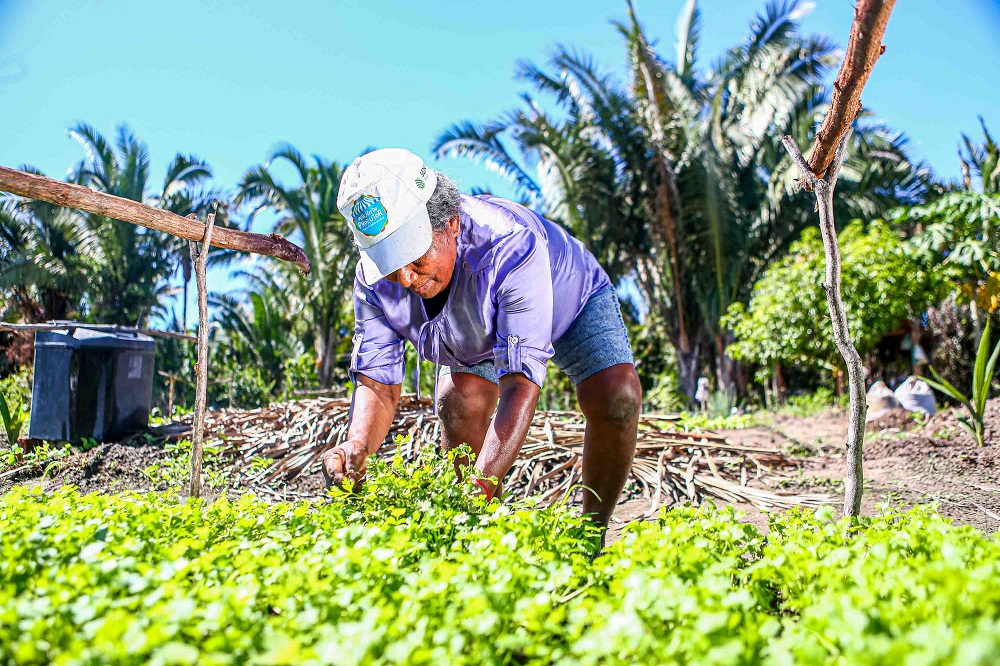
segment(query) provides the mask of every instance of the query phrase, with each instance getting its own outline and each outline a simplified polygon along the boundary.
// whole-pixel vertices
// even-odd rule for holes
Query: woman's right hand
[[[365,475],[368,454],[363,443],[348,441],[325,452],[322,457],[322,466],[328,487],[335,485],[340,488],[344,488],[345,481],[350,480],[354,487]]]

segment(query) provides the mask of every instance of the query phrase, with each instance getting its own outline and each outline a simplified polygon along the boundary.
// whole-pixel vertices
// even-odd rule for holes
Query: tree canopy
[[[613,278],[632,278],[651,321],[676,350],[681,388],[691,396],[700,367],[716,367],[719,387],[732,385],[732,368],[724,352],[729,336],[720,319],[731,303],[747,301],[750,287],[813,219],[813,201],[795,190],[795,168],[779,143],[785,133],[807,144],[830,99],[823,80],[835,60],[835,45],[825,37],[800,32],[806,2],[772,2],[751,21],[747,36],[707,68],[698,47],[702,22],[696,1],[689,0],[678,19],[676,56],[660,55],[629,4],[628,20],[617,25],[628,56],[629,80],[626,84],[603,72],[587,54],[561,47],[547,67],[521,62],[517,75],[539,94],[554,98],[559,112],[550,113],[529,94],[521,107],[481,124],[463,120],[447,129],[435,143],[435,153],[481,160],[506,177],[528,201],[572,230],[608,268]],[[880,216],[898,205],[918,202],[926,191],[930,172],[909,158],[905,137],[868,117],[853,135],[838,190],[837,219]]]
[[[737,341],[729,349],[735,359],[763,367],[765,374],[774,364],[795,365],[827,370],[835,374],[841,373],[842,361],[831,332],[824,288],[825,264],[822,240],[817,229],[808,229],[790,248],[788,254],[766,270],[762,279],[755,285],[748,305],[734,303],[722,323],[733,330]],[[946,276],[936,265],[926,263],[910,242],[900,237],[884,221],[878,220],[866,227],[858,220],[851,223],[838,235],[843,262],[842,283],[844,303],[852,326],[851,337],[861,355],[872,349],[882,337],[942,298],[949,291]]]

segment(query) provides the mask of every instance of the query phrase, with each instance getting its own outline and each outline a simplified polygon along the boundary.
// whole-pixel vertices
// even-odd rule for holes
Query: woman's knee
[[[578,393],[581,409],[587,418],[622,424],[630,424],[638,420],[642,405],[642,388],[633,365],[629,364],[606,369],[581,383]]]
[[[498,395],[498,388],[486,379],[475,376],[456,374],[441,382],[438,399],[438,414],[445,423],[459,425],[464,424],[488,422],[496,406]]]

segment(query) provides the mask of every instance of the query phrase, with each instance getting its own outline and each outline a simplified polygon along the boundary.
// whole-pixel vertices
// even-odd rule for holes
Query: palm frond
[[[539,185],[525,171],[509,153],[501,141],[500,136],[508,126],[504,124],[491,124],[477,126],[470,122],[454,124],[444,131],[434,142],[432,150],[438,159],[446,157],[464,157],[483,164],[509,181],[522,192],[532,197],[540,191]]]
[[[309,182],[309,168],[303,156],[295,147],[288,143],[281,143],[271,153],[265,165],[266,168],[270,168],[273,163],[279,160],[284,160],[290,163],[295,168],[302,183]]]
[[[701,22],[701,13],[697,5],[697,0],[688,0],[678,17],[675,30],[677,35],[676,54],[676,74],[683,79],[693,81],[695,70],[698,45],[700,40]]]
[[[105,187],[110,187],[108,180],[108,174],[117,171],[118,165],[112,148],[105,138],[92,126],[81,121],[68,131],[68,135],[83,147],[95,179],[104,183]]]

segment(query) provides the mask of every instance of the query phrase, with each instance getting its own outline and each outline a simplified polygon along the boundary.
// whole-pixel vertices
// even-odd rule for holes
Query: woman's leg
[[[439,377],[438,394],[438,414],[442,422],[442,446],[447,450],[457,447],[464,443],[470,446],[474,454],[479,454],[496,408],[499,396],[499,387],[490,380],[476,374],[465,372],[442,373]],[[456,463],[464,466],[470,463],[467,459],[462,459]]]
[[[637,429],[642,403],[642,390],[634,365],[626,362],[606,368],[583,380],[577,387],[578,401],[587,421],[584,442],[583,465],[583,484],[595,492],[583,491],[583,511],[602,525],[607,526],[630,471],[636,447]]]

